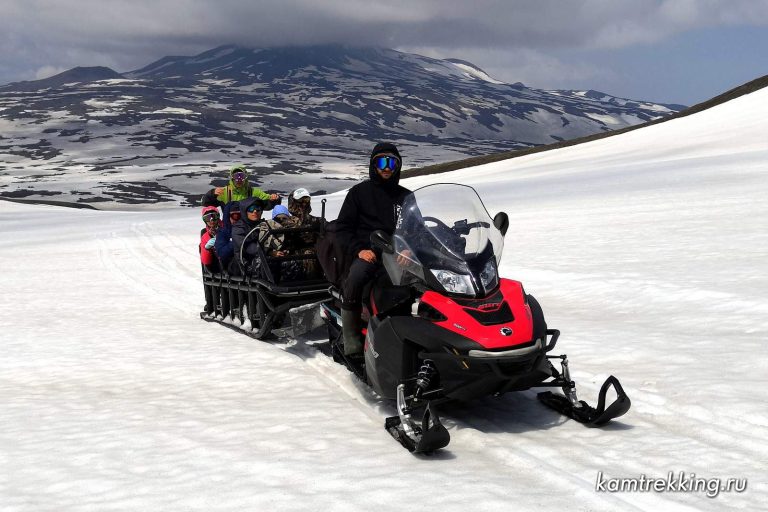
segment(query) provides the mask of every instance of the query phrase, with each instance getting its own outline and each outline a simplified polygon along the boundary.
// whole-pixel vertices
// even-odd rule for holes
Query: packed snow
[[[544,408],[530,391],[440,409],[453,439],[446,449],[431,456],[412,456],[383,430],[384,419],[395,411],[312,346],[324,333],[266,344],[198,318],[203,301],[196,242],[202,224],[196,209],[133,212],[93,211],[0,202],[4,294],[0,299],[3,351],[0,365],[0,503],[3,511],[170,510],[442,510],[628,510],[677,511],[765,510],[768,449],[768,285],[767,124],[768,88],[700,113],[591,143],[444,174],[403,180],[410,189],[434,182],[459,182],[475,186],[492,215],[502,209],[511,215],[501,274],[519,280],[542,303],[549,325],[563,331],[557,350],[568,353],[581,398],[594,402],[600,384],[610,373],[620,378],[634,405],[626,415],[603,429],[590,429]],[[747,489],[707,497],[705,492],[597,492],[598,478],[664,478],[671,472],[704,478],[747,479]],[[335,216],[344,196],[328,195],[329,216]]]

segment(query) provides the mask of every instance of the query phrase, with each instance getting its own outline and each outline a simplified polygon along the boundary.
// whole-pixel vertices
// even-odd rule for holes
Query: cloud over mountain
[[[368,0],[355,1],[271,0],[252,2],[245,0],[206,2],[181,0],[114,2],[83,0],[76,2],[46,2],[39,0],[5,0],[0,25],[0,82],[3,76],[30,79],[43,70],[63,69],[80,65],[105,65],[123,72],[163,55],[193,54],[229,42],[252,47],[328,44],[379,46],[410,50],[419,48],[434,56],[470,58],[481,51],[545,53],[547,49],[621,48],[630,45],[651,43],[684,31],[711,26],[744,24],[762,26],[768,24],[768,1],[673,1],[637,2],[630,0],[527,1],[483,0],[476,2],[427,0],[416,2],[401,0],[380,1]],[[566,67],[568,62],[560,59],[559,66]],[[485,68],[491,63],[480,61]]]

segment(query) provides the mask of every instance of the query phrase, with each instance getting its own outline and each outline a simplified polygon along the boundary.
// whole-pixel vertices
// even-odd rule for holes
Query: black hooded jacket
[[[265,201],[252,197],[239,202],[239,206],[241,214],[241,218],[232,225],[232,239],[234,247],[235,257],[245,268],[258,253],[258,234],[254,233],[246,242],[245,239],[249,232],[258,226],[261,221],[252,222],[248,220],[246,211],[252,204],[261,202],[263,208]],[[240,253],[245,241],[245,247],[242,252],[244,261],[240,260]]]
[[[381,143],[374,146],[369,165],[369,179],[354,186],[348,192],[338,216],[336,232],[341,246],[350,258],[355,258],[361,250],[371,249],[370,234],[376,230],[382,230],[389,234],[394,232],[397,220],[403,200],[411,191],[399,185],[400,169],[396,170],[388,180],[382,180],[377,172],[372,157],[381,154],[393,154],[400,158],[397,148],[393,144]]]

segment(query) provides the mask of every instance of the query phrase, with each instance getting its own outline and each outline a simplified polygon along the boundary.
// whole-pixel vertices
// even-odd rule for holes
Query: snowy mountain
[[[110,68],[97,66],[98,67],[77,67],[48,78],[39,80],[18,82],[10,84],[0,87],[0,91],[11,92],[30,92],[45,91],[66,86],[70,86],[102,80],[118,79],[123,77],[120,74]]]
[[[161,510],[217,511],[268,510],[389,511],[417,507],[444,512],[475,510],[709,511],[764,509],[768,450],[768,259],[767,144],[768,89],[762,89],[696,114],[597,141],[440,175],[440,181],[474,185],[492,214],[503,209],[511,216],[500,273],[520,281],[542,303],[549,326],[562,331],[557,350],[568,354],[581,397],[592,401],[608,374],[619,376],[634,405],[627,415],[605,429],[588,429],[543,407],[530,391],[440,409],[453,439],[445,453],[415,458],[393,441],[382,425],[395,409],[355,382],[350,373],[310,347],[324,335],[265,344],[197,318],[203,301],[197,245],[201,223],[197,209],[179,208],[161,211],[106,212],[0,202],[0,264],[5,270],[0,306],[0,414],[1,504],[12,511]],[[607,478],[669,478],[705,478],[706,489],[610,492],[595,490],[599,472]],[[710,482],[725,485],[730,478],[748,481],[746,491],[712,489]],[[337,213],[344,193],[328,195],[330,215]],[[403,180],[411,189],[432,181],[432,176]]]
[[[0,86],[0,196],[56,199],[103,204],[188,204],[223,176],[231,164],[243,161],[255,166],[262,187],[286,193],[300,183],[318,191],[334,191],[365,172],[368,152],[375,142],[389,140],[401,146],[407,168],[506,150],[530,147],[640,123],[679,111],[684,106],[655,104],[573,91],[545,91],[497,81],[471,63],[454,59],[440,60],[383,49],[328,47],[251,49],[225,45],[193,57],[166,57],[136,71],[120,74],[106,68],[77,68],[44,80]]]

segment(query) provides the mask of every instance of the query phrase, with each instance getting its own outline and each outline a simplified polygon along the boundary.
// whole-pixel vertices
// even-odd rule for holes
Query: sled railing
[[[260,339],[267,337],[274,329],[284,327],[286,318],[293,310],[300,310],[304,316],[300,321],[290,317],[291,324],[302,323],[305,329],[320,322],[307,317],[314,312],[302,307],[327,300],[330,296],[328,291],[330,284],[323,279],[308,280],[300,283],[278,284],[250,276],[234,276],[224,273],[213,273],[203,270],[203,281],[207,303],[206,310],[200,314],[203,319],[222,322],[239,322],[241,328],[254,337]]]

